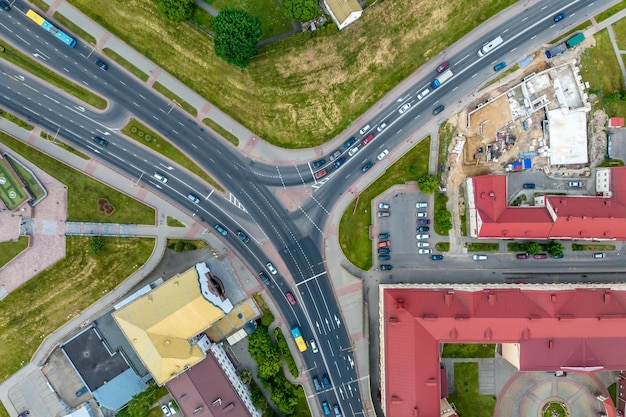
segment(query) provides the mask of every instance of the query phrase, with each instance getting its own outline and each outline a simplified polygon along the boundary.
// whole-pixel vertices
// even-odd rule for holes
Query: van
[[[417,98],[419,99],[417,100],[421,100],[429,94],[429,90],[427,87],[426,89],[422,91],[422,92],[418,94]]]

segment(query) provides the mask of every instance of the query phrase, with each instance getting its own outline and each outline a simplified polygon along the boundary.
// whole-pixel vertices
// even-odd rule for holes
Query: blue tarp
[[[523,169],[528,169],[532,168],[532,160],[529,158],[525,158],[527,159],[523,159]]]

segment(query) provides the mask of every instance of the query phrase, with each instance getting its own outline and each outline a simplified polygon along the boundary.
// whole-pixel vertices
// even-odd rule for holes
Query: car
[[[390,235],[390,233],[379,233],[378,238],[381,239],[389,239]]]
[[[382,271],[386,271],[394,269],[392,265],[384,264],[382,265],[380,265],[379,268]]]
[[[364,165],[362,166],[361,171],[364,173],[368,171],[373,165],[374,164],[370,161],[369,161]]]
[[[269,285],[271,284],[271,282],[269,278],[265,272],[263,271],[259,272],[259,274],[261,279],[264,284]]]
[[[320,160],[313,162],[313,164],[312,165],[314,169],[318,168],[322,166],[326,163],[326,160],[324,159],[320,159]]]
[[[488,259],[487,255],[480,254],[477,254],[473,255],[473,260],[476,261],[483,261]]]
[[[320,383],[319,378],[316,376],[315,375],[312,379],[313,381],[314,387],[316,391],[321,391],[322,387]]]
[[[291,306],[292,305],[296,305],[296,301],[295,298],[291,292],[286,292],[285,295],[287,299]]]
[[[0,1],[0,8],[4,9],[6,11],[10,11],[10,8],[9,4],[8,4],[4,1]]]
[[[381,261],[389,261],[391,259],[390,255],[378,255],[378,260]]]
[[[381,132],[387,127],[387,123],[386,122],[382,122],[377,128],[378,133],[379,132]]]
[[[430,254],[430,259],[435,261],[442,260],[444,259],[444,255],[438,254],[432,254],[431,256]]]
[[[418,249],[418,253],[421,254],[431,254],[432,252],[432,250],[427,248],[428,249]]]
[[[216,230],[223,236],[227,236],[228,232],[223,226],[219,224],[215,224],[214,226],[215,230]]]
[[[388,217],[390,216],[390,212],[388,211],[378,211],[378,214],[377,214],[379,218],[384,217]]]
[[[449,62],[447,61],[439,65],[436,69],[437,73],[441,73],[442,72],[449,67]]]
[[[570,181],[569,183],[568,181],[568,186],[574,188],[581,188],[583,186],[582,182],[578,181]]]
[[[417,220],[417,225],[428,225],[430,224],[430,220],[429,219],[425,219],[422,218],[418,219]]]
[[[593,256],[594,259],[600,259],[605,258],[606,254],[604,253],[594,253]]]
[[[426,212],[421,211],[416,213],[416,217],[420,218],[424,218],[428,216],[428,213]]]
[[[506,62],[503,61],[495,65],[493,69],[497,72],[503,69],[507,66]]]
[[[99,59],[97,59],[94,61],[97,66],[103,70],[105,70],[105,72],[108,68],[108,65],[103,61]]]
[[[374,139],[374,135],[372,134],[370,134],[361,141],[361,145],[364,146],[366,145]]]
[[[380,161],[386,157],[389,153],[389,151],[388,149],[384,149],[377,157],[377,159]]]
[[[420,226],[416,228],[417,232],[427,232],[429,231],[429,227],[427,226]]]
[[[388,247],[386,248],[379,248],[378,250],[378,254],[387,254],[391,253],[391,249]]]
[[[432,113],[434,114],[432,115],[436,115],[442,112],[445,108],[445,106],[444,105],[440,105],[434,109]]]
[[[323,374],[322,378],[323,384],[326,389],[328,389],[332,387],[328,374]]]
[[[424,234],[417,234],[416,237],[418,240],[422,240],[429,239],[430,237],[430,235],[426,233]]]
[[[171,416],[172,412],[171,414],[170,408],[166,405],[164,403],[161,407],[162,411],[165,416]]]
[[[368,124],[361,128],[359,132],[362,136],[363,135],[369,131],[371,130],[371,128],[369,124]]]
[[[533,183],[524,183],[523,185],[523,189],[535,189],[536,185]]]
[[[23,412],[18,415],[18,417],[26,417],[30,415],[28,414],[30,414],[28,410],[27,410]]]
[[[525,253],[519,253],[521,254],[516,254],[516,259],[527,259],[529,258],[529,254]]]
[[[154,178],[155,178],[162,183],[167,183],[168,179],[168,178],[158,173],[154,173]]]
[[[398,110],[399,114],[403,114],[411,108],[411,103],[406,103]]]
[[[360,149],[360,148],[361,147],[357,146],[352,148],[348,151],[348,154],[350,157],[355,155]]]
[[[418,202],[417,201],[416,206],[417,209],[426,208],[428,207],[428,203],[426,202]]]
[[[267,269],[269,270],[272,275],[276,275],[277,273],[277,271],[273,264],[271,262],[267,262],[266,265]]]
[[[554,15],[553,21],[556,23],[564,19],[565,18],[565,14],[564,13],[560,13],[555,16]]]
[[[240,230],[236,232],[237,236],[245,243],[249,243],[250,239],[249,238],[243,231]]]
[[[331,413],[330,407],[328,403],[329,402],[323,401],[322,404],[323,411],[325,415],[330,415]]]
[[[191,201],[196,204],[198,204],[200,203],[200,199],[196,196],[195,195],[190,193],[191,194],[188,194],[187,198]]]
[[[342,153],[341,150],[337,150],[330,156],[330,160],[331,162],[338,158],[341,154]]]
[[[534,257],[534,259],[547,259],[548,257],[549,256],[545,253],[538,253],[540,254],[536,254],[532,257]]]
[[[551,255],[550,256],[551,258],[556,259],[560,259],[564,257],[564,255],[562,252],[561,254]]]
[[[391,242],[387,240],[383,241],[381,241],[378,243],[378,247],[381,248],[389,247],[391,244]]]
[[[319,351],[318,347],[317,346],[316,341],[314,339],[310,339],[309,342],[309,344],[313,353],[318,353]]]
[[[334,167],[337,168],[338,168],[345,162],[345,158],[342,157],[338,159],[334,162]]]
[[[168,407],[169,407],[172,414],[172,415],[177,414],[177,413],[174,407],[173,406],[173,401],[171,401],[168,403]]]
[[[382,202],[380,203],[379,203],[378,207],[379,209],[388,210],[390,207],[391,206],[387,203]]]
[[[423,98],[429,94],[430,91],[427,87],[426,89],[422,91],[422,92],[418,94],[417,98],[419,99],[417,100],[422,100]]]
[[[76,397],[79,397],[87,393],[88,392],[88,388],[85,386],[84,385],[81,389],[75,392]]]
[[[93,135],[92,140],[98,144],[103,147],[105,147],[108,145],[108,141],[98,136],[94,136]]]
[[[314,178],[316,179],[320,179],[324,177],[327,173],[326,169],[323,169],[319,171],[314,173]]]
[[[343,146],[344,146],[344,149],[349,149],[352,145],[356,143],[356,137],[352,137],[346,141]]]
[[[420,241],[417,243],[417,247],[420,248],[426,248],[430,247],[430,246],[429,242],[424,241]]]
[[[335,412],[335,417],[342,417],[341,411],[337,403],[333,406],[334,414]]]

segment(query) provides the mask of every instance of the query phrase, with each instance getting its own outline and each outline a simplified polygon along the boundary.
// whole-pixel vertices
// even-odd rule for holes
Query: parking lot
[[[555,178],[548,177],[543,171],[531,170],[518,172],[509,173],[507,185],[507,202],[510,204],[514,198],[520,194],[520,192],[525,193],[528,199],[527,202],[532,202],[533,193],[544,193],[549,192],[553,194],[584,195],[595,195],[595,182],[588,177],[580,176],[557,177]],[[573,188],[568,186],[569,181],[579,181],[583,183],[583,187],[579,188]],[[535,184],[535,188],[524,190],[522,184]]]

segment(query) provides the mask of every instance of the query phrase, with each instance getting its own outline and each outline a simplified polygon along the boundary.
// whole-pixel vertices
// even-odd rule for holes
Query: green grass
[[[107,222],[141,224],[155,224],[155,214],[154,209],[106,185],[101,183],[29,146],[5,134],[0,131],[0,141],[34,165],[45,171],[68,187],[68,221]],[[99,212],[98,199],[105,198],[117,209],[110,215]]]
[[[0,109],[0,116],[1,116],[10,122],[16,124],[16,125],[29,131],[31,131],[35,128],[33,126],[21,119],[12,114],[13,113],[5,112],[4,110]]]
[[[172,92],[160,83],[156,82],[151,86],[160,93],[174,102],[174,105],[177,105],[187,112],[195,117],[197,116],[197,109]]]
[[[446,206],[448,201],[448,197],[444,194],[436,191],[434,202],[434,214],[442,210],[447,210]],[[442,236],[449,236],[449,230],[443,230],[439,224],[437,220],[437,216],[434,216],[433,226],[436,233]]]
[[[131,119],[127,125],[122,129],[122,133],[154,150],[160,154],[166,157],[184,167],[206,181],[219,191],[224,191],[215,180],[210,177],[194,162],[168,141],[164,139],[135,119]]]
[[[167,226],[172,227],[186,227],[186,225],[177,219],[173,218],[174,217],[167,216],[166,223],[167,221]]]
[[[548,406],[543,412],[542,416],[545,417],[567,417],[568,415],[566,409],[562,406],[560,402],[553,402],[548,405]]]
[[[274,328],[273,333],[277,341],[278,347],[286,363],[290,373],[296,379],[299,375],[299,371],[296,363],[292,355],[287,342],[281,328],[278,326]]]
[[[462,236],[468,236],[467,229],[468,225],[467,218],[467,212],[468,208],[466,203],[465,208],[466,209],[460,209],[459,211],[459,215],[460,229]]]
[[[92,46],[96,46],[96,39],[73,22],[60,13],[56,11],[53,16],[53,19],[60,23],[60,25],[68,29],[70,33],[76,34],[77,36],[81,38]]]
[[[438,133],[439,146],[438,155],[438,164],[437,171],[440,178],[443,173],[439,167],[443,164],[445,170],[449,157],[449,147],[456,131],[456,127],[447,122],[440,125]]]
[[[215,18],[210,14],[200,7],[195,7],[192,15],[190,21],[200,29],[207,32],[212,33],[214,32],[214,22]]]
[[[612,25],[614,31],[617,44],[619,49],[622,50],[626,45],[626,19],[621,19]]]
[[[79,157],[85,160],[91,159],[85,154],[66,144],[57,140],[55,136],[42,131],[39,136],[50,142]]]
[[[453,393],[449,395],[448,401],[455,404],[458,411],[459,417],[491,417],[494,411],[496,402],[496,397],[491,395],[479,395],[478,384],[478,362],[467,362],[463,363],[454,363],[454,382],[455,388]]]
[[[613,251],[617,248],[616,247],[615,245],[597,244],[579,244],[573,243],[572,246],[572,250],[575,251]]]
[[[67,237],[66,257],[7,295],[0,310],[0,382],[5,380],[30,360],[35,351],[47,336],[115,288],[146,261],[154,250],[155,239],[141,238],[118,238],[104,237],[105,249],[99,256],[92,256],[86,249],[89,237]]]
[[[600,165],[598,166],[603,167],[612,167],[625,166],[624,161],[617,159],[605,159],[603,163]]]
[[[416,2],[412,0],[381,1],[347,30],[327,36],[305,34],[307,41],[291,46],[288,42],[271,44],[253,59],[249,68],[240,70],[215,56],[212,38],[189,22],[177,23],[167,22],[158,11],[153,0],[135,0],[131,9],[126,1],[68,0],[96,22],[134,48],[219,108],[228,110],[229,115],[260,137],[275,145],[290,148],[312,147],[325,142],[342,131],[381,98],[422,65],[496,13],[512,4],[515,0],[460,0],[453,2]]]
[[[495,344],[453,344],[445,343],[443,350],[442,357],[447,358],[493,358],[495,355]]]
[[[225,7],[230,7],[246,11],[252,16],[257,16],[261,22],[263,31],[262,39],[266,39],[293,30],[289,20],[284,14],[281,8],[280,3],[276,0],[203,0],[207,3],[219,10]]]
[[[27,1],[41,10],[41,11],[46,12],[47,12],[50,6],[44,1],[42,0],[29,0]]]
[[[145,82],[149,79],[149,75],[144,72],[111,49],[107,48],[102,50],[102,52],[121,66],[137,77]]]
[[[0,268],[5,265],[14,258],[25,249],[28,247],[29,240],[27,236],[19,236],[18,241],[12,241],[0,242]]]
[[[208,246],[208,244],[203,240],[199,239],[195,240],[185,239],[167,239],[167,247],[174,250],[173,245],[175,245],[179,242],[183,242],[183,244],[190,244],[191,246],[188,245],[184,250],[200,250]],[[192,245],[195,249],[191,249]]]
[[[482,252],[484,251],[489,252],[493,252],[498,250],[499,248],[499,244],[497,243],[466,243],[467,250],[470,252]]]
[[[0,179],[5,183],[0,185],[0,198],[8,210],[13,210],[30,198],[24,190],[20,180],[11,169],[11,167],[7,159],[3,158],[0,161]]]
[[[442,252],[446,252],[449,251],[450,245],[450,243],[448,242],[437,242],[435,245],[435,249],[438,251]]]
[[[253,295],[253,297],[258,306],[263,310],[263,314],[265,317],[265,315],[269,316],[273,319],[271,320],[268,319],[268,322],[273,322],[274,318],[274,317],[266,303],[261,294],[258,293]]]
[[[595,16],[595,20],[599,23],[616,14],[620,11],[626,8],[626,0],[622,0],[621,2],[609,8]]]
[[[494,78],[493,78],[485,84],[480,87],[480,90],[483,90],[488,87],[501,81],[508,76],[514,72],[520,69],[519,64],[515,64],[511,66],[508,66],[506,71],[502,72],[498,72],[499,75]]]
[[[65,78],[65,76],[52,71],[29,56],[22,53],[10,46],[4,43],[0,43],[5,49],[4,53],[0,53],[0,57],[23,69],[27,72],[53,85],[67,93],[98,109],[102,110],[106,107],[107,103],[104,99],[94,94],[88,90],[78,85]],[[20,83],[22,81],[12,80],[11,82]]]
[[[616,383],[610,384],[607,388],[608,391],[610,396],[614,402],[614,404],[617,404],[617,390]]]
[[[203,123],[219,134],[234,145],[238,147],[239,140],[236,136],[209,118],[204,118]]]
[[[372,254],[372,242],[369,237],[369,230],[372,220],[370,209],[372,199],[395,184],[403,184],[407,181],[415,181],[422,176],[427,174],[430,143],[430,136],[422,140],[395,163],[373,183],[360,193],[355,213],[353,213],[355,200],[348,206],[342,217],[339,227],[339,241],[346,258],[356,266],[364,270],[370,269],[373,263]]]
[[[311,417],[311,413],[306,397],[305,393],[302,386],[299,386],[297,389],[298,394],[297,398],[298,400],[295,413],[290,417]]]
[[[17,174],[24,183],[27,190],[32,196],[34,201],[37,201],[45,196],[45,192],[35,176],[20,163],[16,160],[10,157],[6,159],[13,168]]]

